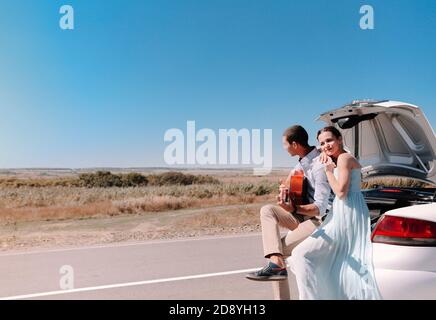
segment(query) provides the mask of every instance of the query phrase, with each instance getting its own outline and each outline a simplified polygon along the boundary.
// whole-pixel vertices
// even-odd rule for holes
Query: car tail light
[[[401,193],[402,191],[403,190],[395,189],[382,189],[381,192],[390,193]]]
[[[384,215],[377,224],[372,234],[371,240],[375,243],[382,243],[399,245],[422,246],[436,246],[436,223],[434,222],[416,219]]]

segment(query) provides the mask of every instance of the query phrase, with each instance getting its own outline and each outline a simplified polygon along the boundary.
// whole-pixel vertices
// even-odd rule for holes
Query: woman
[[[382,299],[375,280],[372,259],[372,246],[370,240],[370,220],[368,208],[360,190],[361,176],[359,162],[343,149],[342,136],[336,128],[331,126],[321,129],[318,133],[317,138],[324,154],[321,158],[325,165],[326,174],[330,185],[336,196],[333,205],[332,211],[320,227],[313,234],[294,249],[290,261],[291,269],[295,273],[301,299]]]

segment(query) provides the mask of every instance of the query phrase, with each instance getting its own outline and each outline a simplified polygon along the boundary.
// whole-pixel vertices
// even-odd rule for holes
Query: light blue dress
[[[294,249],[288,261],[291,269],[296,276],[300,299],[314,299],[365,300],[382,299],[375,280],[372,258],[372,244],[369,237],[371,233],[369,211],[360,189],[361,177],[360,169],[353,169],[351,173],[350,187],[347,196],[343,199],[335,198],[333,204],[332,211],[317,230]],[[337,179],[337,168],[333,171]]]

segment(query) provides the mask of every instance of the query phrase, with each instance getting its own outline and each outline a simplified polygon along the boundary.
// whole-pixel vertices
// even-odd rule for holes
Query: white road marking
[[[0,300],[15,300],[22,299],[37,298],[46,296],[59,295],[82,292],[102,290],[109,289],[143,285],[177,281],[196,279],[229,275],[241,273],[245,273],[252,272],[259,270],[261,268],[254,268],[250,269],[247,269],[231,271],[215,273],[204,274],[188,276],[168,278],[152,280],[124,283],[115,284],[81,288],[68,290],[62,290],[22,295],[5,297],[1,297]]]

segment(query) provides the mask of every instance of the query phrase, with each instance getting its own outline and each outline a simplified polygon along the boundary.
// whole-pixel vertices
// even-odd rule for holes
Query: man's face
[[[287,140],[285,136],[283,136],[282,139],[283,148],[292,156],[295,156],[296,154],[296,150],[297,144],[294,142],[293,142],[290,144]]]

